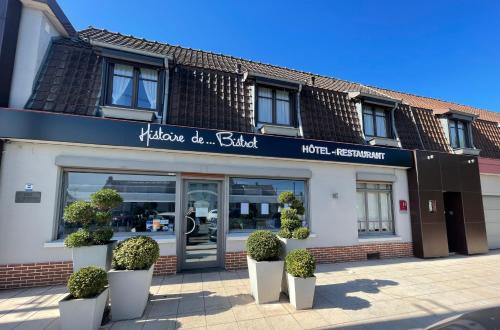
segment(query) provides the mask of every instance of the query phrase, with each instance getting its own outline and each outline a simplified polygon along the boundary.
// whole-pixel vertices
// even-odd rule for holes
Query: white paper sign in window
[[[248,215],[249,213],[249,203],[241,203],[241,207],[240,209],[241,211],[240,210],[241,215]]]
[[[267,203],[262,203],[261,206],[261,214],[264,215],[268,215],[269,213],[269,204]]]

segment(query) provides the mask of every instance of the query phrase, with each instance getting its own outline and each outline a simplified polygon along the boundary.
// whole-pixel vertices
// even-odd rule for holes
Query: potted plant
[[[302,202],[290,191],[285,191],[280,194],[278,198],[281,208],[281,227],[278,235],[285,246],[284,251],[285,254],[294,249],[301,248],[305,248],[305,239],[309,238],[310,232],[308,228],[302,226],[302,219],[305,209]]]
[[[310,236],[310,230],[306,227],[302,227],[302,219],[305,209],[302,202],[290,191],[285,191],[280,194],[278,198],[281,208],[281,227],[278,233],[279,238],[283,243],[282,256],[283,260],[289,252],[294,250],[307,247],[307,243],[306,239]],[[282,282],[282,292],[287,293],[288,291],[287,277],[285,271],[283,271]]]
[[[70,276],[68,283],[69,294],[64,297],[59,303],[61,329],[68,329],[81,330],[88,329],[98,329],[101,325],[102,320],[108,296],[108,290],[107,286],[108,282],[106,271],[101,268],[90,266],[81,269]]]
[[[296,309],[307,309],[312,308],[314,298],[316,278],[314,275],[315,267],[315,260],[311,253],[304,249],[297,249],[292,251],[286,256],[285,263],[288,286],[288,291],[290,302]]]
[[[142,316],[148,301],[149,291],[153,275],[154,263],[159,259],[159,244],[153,239],[146,236],[136,236],[127,239],[117,244],[113,251],[113,269],[108,274],[110,286],[111,308],[111,317],[113,321],[138,318]]]
[[[258,304],[279,301],[284,263],[280,258],[281,243],[277,236],[270,231],[266,230],[257,230],[250,235],[246,243],[247,253],[247,260],[252,294]]]
[[[113,235],[113,231],[110,226],[112,217],[111,210],[119,205],[123,200],[119,194],[114,189],[102,189],[90,195],[90,202],[84,201],[76,201],[72,203],[65,208],[63,217],[65,222],[80,226],[79,230],[71,234],[66,238],[64,243],[66,247],[72,248],[73,271],[77,271],[82,268],[93,265],[109,270],[111,266],[111,258],[112,248],[115,242],[111,240]]]

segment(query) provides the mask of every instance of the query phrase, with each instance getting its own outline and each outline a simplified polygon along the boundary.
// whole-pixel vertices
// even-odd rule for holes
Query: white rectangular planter
[[[114,246],[116,242],[114,241],[104,245],[96,245],[73,248],[72,247],[73,270],[75,272],[82,268],[90,266],[96,266],[105,269],[107,272],[111,267],[112,255],[112,251]]]
[[[149,291],[151,285],[154,267],[154,265],[147,270],[110,270],[108,273],[108,279],[110,288],[111,310],[111,317],[113,321],[132,319],[138,318],[142,316],[148,301]]]
[[[264,261],[258,262],[248,256],[247,259],[251,288],[251,292],[257,303],[260,304],[279,301],[279,298],[281,290],[282,274],[284,265],[284,261]]]
[[[308,239],[310,238],[304,239],[292,239],[294,238],[289,239],[278,237],[282,242],[284,247],[282,250],[282,257],[284,261],[285,259],[287,254],[293,250],[300,249],[305,249],[308,245]],[[288,294],[288,289],[287,276],[286,269],[283,270],[282,281],[282,285],[281,289],[283,293]]]
[[[297,310],[302,309],[308,309],[312,308],[314,298],[316,277],[305,278],[295,277],[287,273],[288,289],[290,302]]]
[[[82,330],[100,329],[100,328],[108,296],[109,290],[107,287],[101,294],[94,298],[76,299],[72,299],[70,293],[59,302],[60,318],[61,329]]]

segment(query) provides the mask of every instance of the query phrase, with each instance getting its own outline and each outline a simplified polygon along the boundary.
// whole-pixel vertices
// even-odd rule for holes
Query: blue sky
[[[139,1],[89,0],[85,1],[59,0],[59,4],[77,29],[82,29],[90,25],[122,33],[173,44],[231,55],[380,87],[448,100],[500,112],[500,1],[431,0],[407,1],[339,1],[189,1],[143,0]]]

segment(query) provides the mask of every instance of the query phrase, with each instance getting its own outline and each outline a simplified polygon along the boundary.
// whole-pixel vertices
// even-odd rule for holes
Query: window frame
[[[379,138],[394,139],[394,134],[392,125],[392,121],[391,110],[378,106],[370,104],[362,104],[362,111],[363,133],[366,137],[371,139],[374,138]],[[378,135],[377,130],[377,125],[376,121],[377,117],[376,110],[382,110],[384,114],[385,124],[386,126],[387,136]],[[365,113],[372,115],[372,122],[374,135],[367,135],[365,130],[366,128],[365,117]]]
[[[153,176],[160,176],[171,177],[172,181],[176,183],[175,211],[174,230],[172,233],[153,232],[142,231],[144,232],[114,232],[113,238],[118,239],[144,235],[154,237],[161,236],[161,238],[168,239],[177,236],[178,207],[177,202],[177,196],[180,192],[178,190],[178,183],[180,179],[178,173],[151,171],[134,171],[115,169],[97,169],[89,168],[65,167],[60,169],[60,172],[58,184],[58,190],[57,195],[58,199],[56,204],[57,210],[54,214],[56,216],[53,227],[53,236],[55,240],[62,240],[66,238],[63,234],[60,238],[60,234],[59,228],[64,225],[63,215],[64,211],[66,187],[68,182],[68,173],[79,173],[102,174],[142,175]]]
[[[155,111],[161,118],[163,105],[164,85],[164,76],[165,72],[164,68],[152,65],[122,60],[112,59],[111,58],[106,60],[106,76],[104,80],[106,83],[104,93],[104,100],[103,105],[122,108],[146,111]],[[114,66],[116,63],[133,67],[132,88],[132,95],[131,106],[126,105],[114,104],[112,101]],[[139,82],[140,78],[140,69],[142,68],[151,69],[157,71],[158,74],[157,79],[156,108],[150,108],[140,107],[138,104]]]
[[[470,148],[471,148],[471,145],[469,133],[469,122],[464,120],[448,118],[448,125],[449,141],[450,145],[453,149]],[[464,136],[464,145],[460,147],[459,130],[458,126],[460,122],[463,126]],[[455,146],[452,143],[452,137],[451,139],[452,134],[453,134],[458,144],[459,145]],[[451,126],[452,122],[456,126],[453,130]]]
[[[293,181],[304,181],[304,199],[303,204],[305,211],[303,216],[308,228],[311,230],[311,223],[309,207],[309,196],[310,192],[309,185],[309,178],[301,178],[285,177],[281,178],[261,176],[249,176],[235,175],[227,176],[227,202],[225,203],[227,208],[227,234],[251,233],[259,229],[230,229],[230,219],[229,212],[230,214],[231,182],[231,178],[242,179],[257,179],[270,180]],[[281,228],[276,228],[274,229],[268,229],[276,234]]]
[[[255,90],[255,103],[256,123],[263,125],[271,125],[283,127],[297,127],[296,112],[295,98],[296,92],[292,90],[286,88],[263,84],[257,84]],[[279,124],[276,119],[277,115],[277,101],[276,92],[277,90],[284,91],[288,93],[289,112],[290,124]],[[272,98],[266,97],[262,97],[267,99],[271,99],[271,110],[272,122],[265,122],[260,120],[259,98],[260,98],[258,90],[262,88],[270,89],[272,94]]]
[[[356,181],[356,194],[361,191],[363,194],[365,217],[364,222],[367,229],[364,233],[359,231],[359,225],[361,221],[359,220],[358,215],[356,215],[357,219],[356,223],[358,232],[358,238],[363,238],[377,236],[395,236],[396,234],[395,214],[394,209],[394,203],[393,182],[383,182],[361,181]],[[382,213],[381,203],[380,192],[389,192],[389,200],[390,204],[389,207],[391,213],[392,231],[385,232],[381,231],[371,232],[369,230],[368,205],[368,192],[377,193],[378,213],[378,217],[379,229],[382,228]],[[389,185],[391,189],[386,189],[362,188],[358,188],[358,184],[378,184]],[[357,204],[357,197],[356,202]]]

